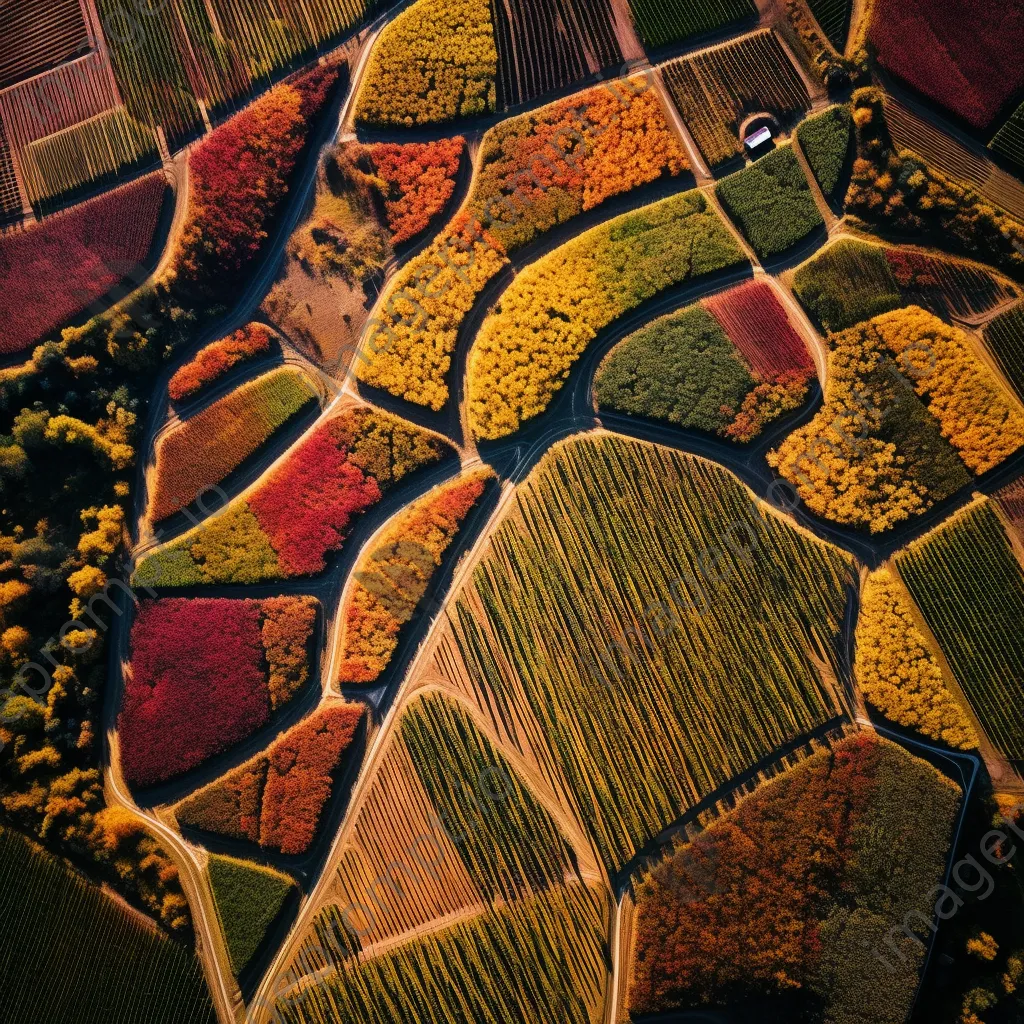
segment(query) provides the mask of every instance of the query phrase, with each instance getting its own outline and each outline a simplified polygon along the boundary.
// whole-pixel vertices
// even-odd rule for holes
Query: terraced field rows
[[[741,153],[742,146],[737,133],[744,115],[765,111],[775,115],[785,123],[797,112],[809,109],[811,102],[805,85],[776,36],[770,31],[762,31],[666,65],[664,71],[665,81],[674,102],[706,160],[713,167]]]
[[[491,550],[447,614],[466,668],[479,692],[492,691],[497,713],[514,706],[523,690],[609,869],[616,870],[653,836],[718,787],[784,744],[843,714],[847,706],[840,690],[824,681],[840,673],[834,642],[842,620],[850,568],[845,556],[800,534],[759,508],[731,476],[710,464],[612,436],[597,435],[558,447],[520,489],[514,512],[493,537]],[[467,625],[479,607],[495,643]]]
[[[277,1018],[288,1024],[328,1024],[340,1020],[356,1020],[370,1024],[458,1024],[535,1024],[542,1007],[545,1018],[569,1024],[601,1024],[608,979],[607,944],[611,906],[607,895],[574,885],[506,905],[327,976],[322,984],[304,988],[278,1003]]]

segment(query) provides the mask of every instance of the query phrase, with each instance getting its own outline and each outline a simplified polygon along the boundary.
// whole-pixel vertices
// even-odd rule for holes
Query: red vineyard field
[[[354,516],[380,500],[381,491],[377,481],[351,460],[340,436],[341,426],[335,419],[309,437],[250,499],[249,504],[278,558],[285,575],[301,575],[323,571],[326,552],[339,548]]]
[[[1020,58],[1021,43],[1024,38],[1024,0],[876,0],[869,36],[883,67],[976,128],[987,129],[1001,108],[1024,87],[1024,63]]]
[[[324,64],[275,88],[215,130],[189,157],[191,179],[188,216],[177,255],[178,272],[189,285],[209,287],[210,275],[217,274],[217,290],[234,283],[258,255],[267,236],[267,225],[288,190],[288,180],[307,139],[310,124],[326,101],[338,77],[338,67]]]
[[[710,297],[703,303],[721,325],[725,332],[757,373],[766,376],[788,371],[813,371],[813,363],[802,340],[795,330],[771,286],[762,282],[752,282]]]
[[[5,327],[0,339],[0,353],[17,352],[38,341],[109,292],[127,276],[143,277],[135,268],[149,253],[159,221],[167,186],[163,175],[157,172],[83,204],[25,232],[9,233],[0,237],[0,275],[5,285],[0,291],[0,317]]]
[[[739,442],[749,442],[759,435],[768,422],[799,407],[806,397],[809,383],[815,374],[814,363],[771,286],[763,282],[750,282],[703,300],[703,304],[714,317],[753,370],[756,385],[744,399],[732,422],[725,428],[724,435]]]
[[[272,709],[291,697],[306,676],[305,657],[298,664],[297,653],[306,649],[313,627],[309,599],[294,598],[278,599],[277,605],[251,600],[175,598],[142,602],[131,633],[131,670],[127,679],[119,721],[122,764],[127,781],[136,786],[150,785],[179,775],[252,734],[268,722]]]

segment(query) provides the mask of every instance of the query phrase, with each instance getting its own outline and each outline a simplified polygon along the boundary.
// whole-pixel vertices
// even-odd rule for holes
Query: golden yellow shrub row
[[[742,262],[745,258],[735,240],[699,191],[676,195],[593,228],[523,270],[505,293],[493,314],[486,319],[470,353],[467,380],[470,425],[475,437],[493,439],[513,433],[523,421],[542,413],[569,375],[570,369],[599,331],[623,314],[674,284]]]
[[[358,98],[356,116],[361,123],[414,125],[444,122],[457,117],[484,113],[495,110],[497,57],[488,0],[420,0],[385,27],[373,51]]]
[[[508,263],[502,247],[462,216],[441,237],[397,273],[370,329],[355,369],[360,380],[410,401],[439,411],[448,399],[446,379],[461,322],[472,307],[479,292]]]
[[[968,716],[946,686],[938,663],[925,638],[915,625],[908,600],[891,572],[884,568],[871,574],[864,587],[857,629],[856,674],[865,698],[889,719],[901,725],[913,728],[930,738],[942,741],[958,749],[972,749],[978,746],[978,738]]]

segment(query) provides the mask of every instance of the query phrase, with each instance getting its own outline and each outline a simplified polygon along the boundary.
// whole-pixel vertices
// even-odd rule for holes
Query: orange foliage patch
[[[426,229],[433,218],[442,211],[454,193],[457,175],[465,144],[463,136],[426,143],[381,143],[370,146],[367,150],[381,184],[388,224],[394,245],[400,244],[411,239]]]
[[[227,337],[215,341],[201,349],[191,360],[180,367],[171,378],[168,385],[168,392],[172,401],[179,402],[191,397],[241,362],[270,349],[271,333],[266,327],[258,323],[250,323]]]
[[[325,705],[277,739],[266,751],[182,802],[174,811],[183,825],[248,840],[286,854],[302,854],[312,845],[324,806],[331,795],[334,775],[366,712],[364,705],[344,702]]]
[[[819,753],[763,787],[652,871],[638,886],[635,956],[629,1003],[633,1014],[767,997],[803,989],[825,998],[826,1010],[816,1020],[880,1020],[877,1004],[912,1002],[919,962],[904,956],[902,973],[869,968],[863,976],[879,983],[866,1001],[860,985],[836,983],[835,976],[848,969],[850,982],[873,961],[861,949],[889,951],[882,941],[888,928],[910,908],[931,907],[928,890],[940,876],[960,794],[956,786],[894,744],[863,733]],[[826,1012],[843,1009],[851,993],[860,993],[859,1013]],[[892,871],[893,851],[900,851],[899,872]],[[903,1019],[903,1012],[885,1019]]]
[[[410,620],[442,558],[466,516],[479,499],[492,472],[487,468],[440,486],[412,505],[393,522],[374,551],[363,558],[354,575],[355,582],[345,609],[344,653],[338,680],[343,683],[368,683],[376,680],[389,662],[397,645],[400,628]]]

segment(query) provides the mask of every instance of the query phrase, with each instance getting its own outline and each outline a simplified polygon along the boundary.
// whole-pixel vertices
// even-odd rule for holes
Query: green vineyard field
[[[755,16],[758,10],[752,0],[699,0],[693,3],[682,4],[671,0],[630,0],[630,7],[639,33],[644,43],[649,47],[659,47],[720,28],[742,19]]]
[[[1024,397],[1024,303],[1017,306],[993,319],[984,330],[985,341],[998,362],[1004,374],[1019,396]]]
[[[992,504],[984,500],[898,555],[896,564],[988,735],[1009,759],[1024,760],[1024,719],[1020,711],[1020,683],[1024,678],[1024,574]]]
[[[52,856],[37,849],[16,833],[0,829],[0,958],[5,974],[2,1019],[21,1024],[216,1024],[201,967],[193,954],[160,932],[141,915],[118,902]],[[33,984],[10,984],[18,977],[33,978]]]
[[[851,570],[849,556],[798,531],[757,504],[728,472],[700,460],[610,434],[560,445],[534,472],[518,492],[515,512],[494,535],[492,549],[448,615],[468,670],[477,687],[493,689],[498,708],[509,704],[511,679],[523,688],[609,869],[617,870],[654,836],[719,787],[785,745],[847,712],[845,696],[819,674],[815,658],[829,666],[824,675],[841,675],[835,642],[843,621]],[[487,610],[484,623],[473,621],[476,606]]]

